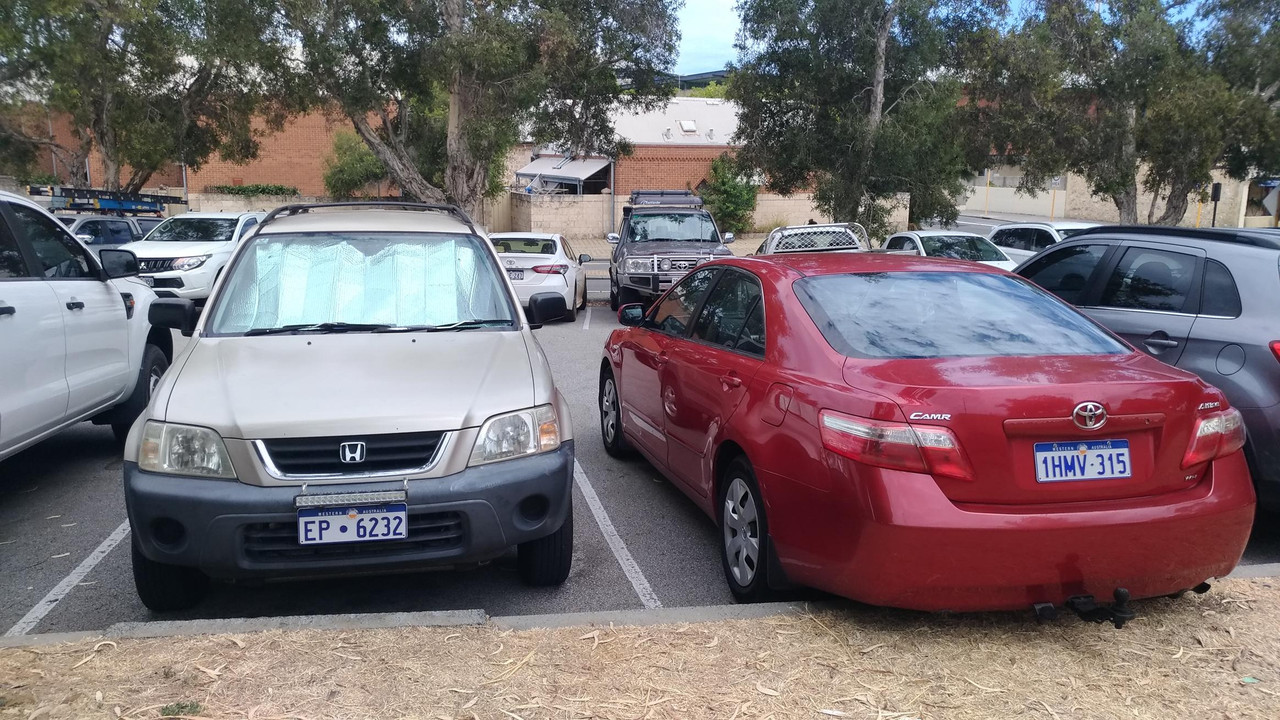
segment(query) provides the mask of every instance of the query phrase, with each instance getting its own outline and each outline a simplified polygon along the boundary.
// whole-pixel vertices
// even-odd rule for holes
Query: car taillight
[[[1280,360],[1280,341],[1274,341],[1270,343],[1270,348],[1277,359]]]
[[[821,436],[825,448],[861,463],[874,466],[969,480],[973,479],[973,472],[954,434],[945,428],[886,422],[851,416],[825,409],[821,414]]]
[[[1182,464],[1184,469],[1203,464],[1216,458],[1225,456],[1240,450],[1246,442],[1245,429],[1241,415],[1236,409],[1227,409],[1198,419],[1188,448]]]
[[[533,272],[541,274],[566,274],[569,266],[565,264],[555,264],[551,265],[541,265],[532,267]]]

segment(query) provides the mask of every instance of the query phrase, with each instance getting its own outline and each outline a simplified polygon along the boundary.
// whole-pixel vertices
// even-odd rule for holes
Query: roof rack
[[[1191,238],[1274,249],[1280,249],[1280,236],[1262,229],[1246,228],[1194,228],[1167,226],[1117,225],[1104,225],[1089,228],[1070,235],[1072,240],[1087,236],[1103,234],[1120,234],[1158,236],[1180,238]]]
[[[270,211],[257,227],[261,228],[277,218],[304,214],[316,209],[335,208],[359,208],[363,207],[436,212],[447,214],[462,222],[474,233],[479,234],[471,218],[460,208],[455,205],[422,203],[403,201],[348,201],[339,202],[283,205]]]
[[[635,206],[640,205],[673,205],[693,207],[700,207],[704,204],[702,198],[688,190],[633,190],[629,198],[629,205]]]
[[[155,213],[163,213],[166,205],[187,203],[183,197],[135,193],[69,187],[49,186],[28,186],[28,194],[32,196],[50,196],[50,210],[55,212],[60,210],[69,211],[90,211],[120,214]]]

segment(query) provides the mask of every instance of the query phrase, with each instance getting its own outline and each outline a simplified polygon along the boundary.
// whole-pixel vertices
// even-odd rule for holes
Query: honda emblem
[[[366,456],[366,444],[363,442],[348,442],[340,444],[340,458],[343,463],[353,464],[365,462]]]

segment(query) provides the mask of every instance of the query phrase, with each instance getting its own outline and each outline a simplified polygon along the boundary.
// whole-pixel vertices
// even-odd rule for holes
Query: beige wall
[[[970,214],[1004,213],[1034,215],[1045,217],[1064,218],[1068,200],[1067,192],[1063,190],[1044,191],[1035,196],[1020,193],[1013,187],[993,187],[979,186],[972,187],[968,196],[960,206],[960,212]]]
[[[194,212],[240,212],[269,211],[282,205],[290,204],[324,202],[327,198],[312,196],[243,196],[224,194],[202,193],[190,193],[188,199],[188,210]]]
[[[1087,181],[1081,177],[1071,174],[1067,180],[1067,198],[1066,211],[1070,218],[1114,223],[1120,220],[1113,201],[1108,197],[1096,197],[1091,195]],[[1216,225],[1220,227],[1241,227],[1244,223],[1245,200],[1247,196],[1248,182],[1235,181],[1215,172],[1215,180],[1223,184],[1221,201],[1219,202]],[[1203,203],[1198,212],[1196,198],[1192,197],[1180,226],[1195,227],[1199,213],[1199,226],[1208,227],[1212,222],[1213,205],[1209,202]],[[1149,193],[1139,190],[1138,217],[1140,223],[1145,223],[1152,197]],[[1160,216],[1165,203],[1157,203],[1155,216]]]
[[[600,238],[613,229],[610,214],[610,195],[535,195],[513,192],[508,194],[510,205],[511,231],[552,232],[563,234],[569,239]]]
[[[753,215],[753,227],[758,231],[766,232],[778,226],[805,224],[811,219],[821,222],[830,222],[830,217],[815,207],[811,193],[799,193],[788,196],[762,192],[758,194],[756,208]]]

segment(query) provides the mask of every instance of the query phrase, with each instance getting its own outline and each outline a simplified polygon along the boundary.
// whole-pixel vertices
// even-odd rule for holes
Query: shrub
[[[300,195],[300,191],[295,187],[276,184],[248,184],[246,185],[217,185],[207,187],[208,192],[244,196],[269,195],[294,196]]]
[[[387,171],[363,140],[353,133],[346,132],[335,135],[332,153],[325,161],[324,183],[328,194],[335,198],[350,198],[358,194],[371,184],[385,182],[388,178]]]
[[[709,179],[699,187],[699,194],[722,232],[741,233],[749,229],[756,203],[757,186],[749,181],[732,156],[725,152],[711,163]]]

